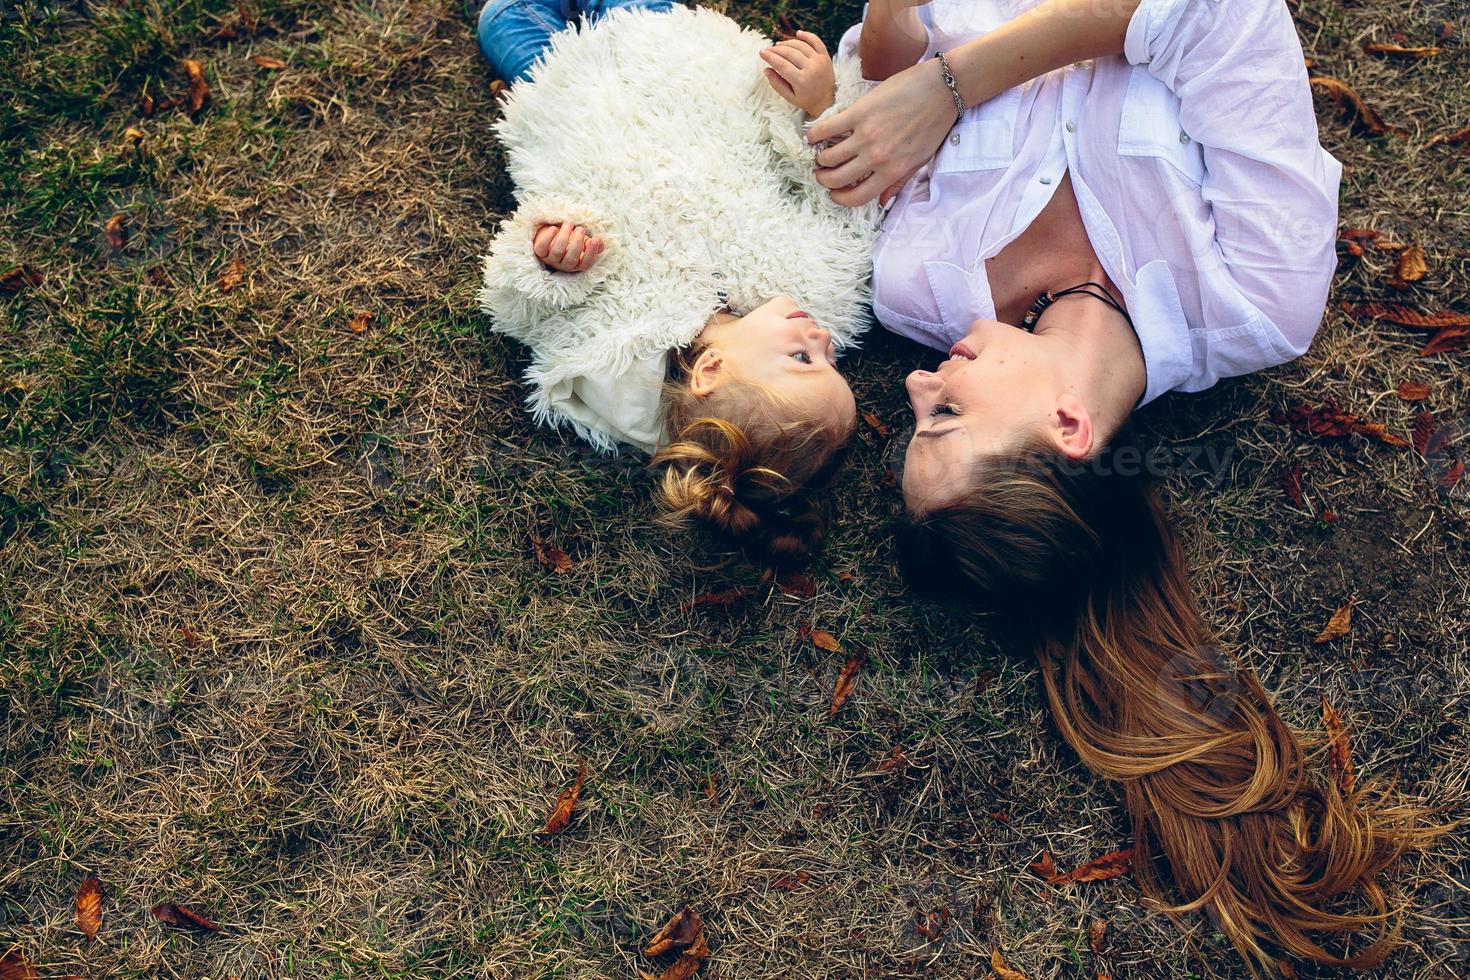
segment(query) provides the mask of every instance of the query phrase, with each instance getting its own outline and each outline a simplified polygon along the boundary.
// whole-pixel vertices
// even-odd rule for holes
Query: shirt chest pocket
[[[1163,160],[1194,184],[1202,183],[1205,171],[1202,149],[1184,130],[1180,122],[1180,100],[1167,86],[1142,68],[1134,67],[1130,75],[1122,111],[1118,137],[1118,152],[1120,156],[1154,157]]]
[[[1014,158],[1013,142],[1017,115],[1021,99],[1021,89],[1013,88],[993,99],[969,109],[950,131],[934,158],[934,173],[939,174],[1001,169],[1009,166]]]

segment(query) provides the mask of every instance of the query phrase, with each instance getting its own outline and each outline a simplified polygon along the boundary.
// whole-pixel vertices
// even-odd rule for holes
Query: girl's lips
[[[962,342],[958,342],[950,348],[949,357],[952,359],[957,357],[969,360],[975,360],[977,355]]]
[[[802,310],[798,309],[788,314],[786,318],[788,319],[801,318],[812,319],[809,314]]]

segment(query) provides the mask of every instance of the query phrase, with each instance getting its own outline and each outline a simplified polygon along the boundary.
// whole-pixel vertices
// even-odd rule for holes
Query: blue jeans
[[[669,10],[674,4],[674,0],[487,0],[479,17],[477,31],[479,46],[501,79],[509,83],[524,78],[553,36],[581,17],[592,23],[613,9],[639,7],[656,11]]]

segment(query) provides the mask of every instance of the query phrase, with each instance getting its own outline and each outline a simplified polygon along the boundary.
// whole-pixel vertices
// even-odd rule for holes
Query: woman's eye
[[[792,354],[791,356],[800,362],[806,364],[812,364],[812,359],[810,354],[805,351],[799,351]]]
[[[933,418],[942,415],[957,415],[957,413],[952,405],[944,403],[934,405],[929,412],[929,417]]]

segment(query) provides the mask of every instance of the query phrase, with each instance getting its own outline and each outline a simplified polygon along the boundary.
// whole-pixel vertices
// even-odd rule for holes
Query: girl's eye
[[[953,416],[958,414],[952,405],[948,404],[937,404],[929,411],[929,417],[933,418],[942,415],[949,415]]]
[[[805,364],[809,364],[813,363],[810,354],[805,351],[799,351],[792,354],[791,356],[800,362]]]

